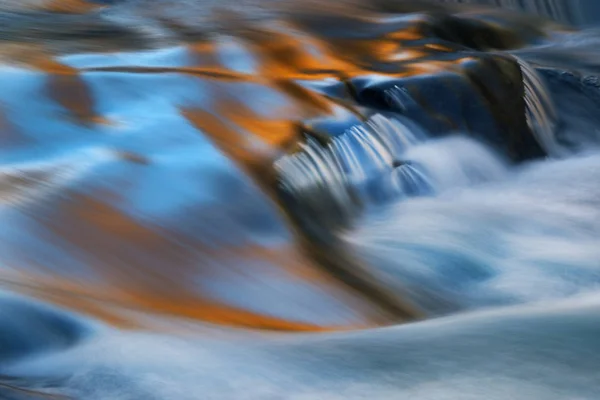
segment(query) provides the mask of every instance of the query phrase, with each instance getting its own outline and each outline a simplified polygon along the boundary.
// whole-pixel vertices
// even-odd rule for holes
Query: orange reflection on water
[[[383,302],[339,279],[311,252],[310,239],[303,236],[276,197],[273,162],[284,154],[296,151],[309,134],[326,141],[327,134],[309,127],[323,121],[339,123],[343,132],[345,123],[363,119],[369,113],[357,101],[353,79],[391,80],[448,71],[466,76],[462,64],[475,60],[471,56],[442,54],[454,51],[453,45],[426,35],[426,18],[369,14],[349,16],[347,10],[330,10],[340,15],[329,25],[292,15],[269,23],[237,22],[217,34],[202,36],[187,33],[183,23],[160,18],[162,24],[184,35],[176,41],[182,51],[172,53],[172,60],[147,52],[103,53],[103,47],[95,47],[75,61],[46,45],[4,47],[2,61],[44,73],[43,83],[36,94],[45,111],[61,109],[70,119],[48,112],[53,124],[49,131],[39,120],[29,126],[24,117],[13,119],[8,106],[0,108],[0,143],[7,155],[14,144],[32,153],[63,147],[61,142],[45,143],[45,135],[64,132],[65,150],[76,152],[80,141],[112,153],[116,174],[100,167],[71,185],[57,187],[58,195],[36,194],[26,201],[0,209],[0,223],[19,222],[13,229],[24,237],[32,237],[61,251],[78,266],[69,269],[56,261],[48,261],[47,253],[16,237],[6,248],[17,255],[11,260],[0,252],[0,263],[23,273],[14,277],[0,270],[0,281],[11,287],[127,327],[144,326],[116,310],[122,308],[218,324],[278,330],[322,330],[386,324],[412,314],[382,309],[382,303],[402,303],[401,295],[389,294]],[[248,186],[218,195],[214,186],[207,186],[208,194],[193,191],[216,177],[204,164],[217,163],[217,157],[204,149],[206,139],[233,163]],[[242,215],[254,198],[248,193],[259,192],[263,205],[276,215],[289,242],[272,245],[259,244],[262,230],[241,229],[264,222],[258,217]],[[96,10],[99,5],[77,0],[44,2],[48,11],[76,14]],[[190,164],[184,187],[169,184],[181,177],[180,164]],[[257,287],[269,295],[266,307],[253,291]],[[319,91],[304,84],[317,81],[331,86]],[[10,181],[0,195],[19,190]],[[346,271],[368,282],[369,273]],[[315,307],[310,300],[321,295],[322,307]],[[42,178],[33,182],[40,187],[52,183]],[[217,200],[209,206],[202,205],[212,194]],[[226,218],[244,220],[238,224],[222,222]],[[275,303],[289,306],[287,315]],[[223,233],[221,225],[237,227]],[[138,188],[152,185],[147,194]],[[165,187],[152,187],[159,179]],[[19,105],[32,100],[21,97]],[[104,123],[114,118],[122,123]],[[220,291],[209,291],[222,284]]]
[[[102,7],[100,4],[84,0],[50,0],[43,2],[41,8],[45,11],[60,13],[79,14],[87,13],[87,12],[95,10]]]

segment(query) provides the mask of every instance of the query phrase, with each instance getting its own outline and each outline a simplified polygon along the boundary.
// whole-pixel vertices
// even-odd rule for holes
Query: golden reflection
[[[51,242],[58,240],[77,250],[85,263],[86,277],[72,277],[68,271],[30,263],[27,272],[15,272],[23,269],[18,266],[0,271],[0,283],[14,290],[34,295],[104,319],[125,327],[135,327],[136,322],[119,318],[119,309],[137,310],[160,317],[169,316],[217,324],[258,329],[307,331],[356,328],[384,320],[383,314],[348,291],[331,277],[315,268],[293,245],[274,248],[267,248],[253,244],[216,247],[193,243],[184,246],[182,241],[190,240],[170,232],[161,232],[160,228],[147,227],[132,219],[117,209],[93,198],[75,197],[55,209],[51,219],[43,222],[52,233]],[[313,287],[330,295],[338,301],[345,300],[357,314],[357,319],[344,324],[319,324],[272,316],[264,312],[256,312],[244,307],[227,304],[226,300],[204,293],[202,289],[190,283],[196,281],[210,283],[226,277],[233,279],[229,290],[238,290],[246,285],[260,285],[272,275],[283,277],[291,283]],[[281,292],[280,301],[292,304],[300,299],[288,298],[285,292]],[[256,269],[250,266],[257,262],[270,268]],[[266,286],[264,290],[277,290]],[[254,301],[248,298],[248,305]]]
[[[309,331],[313,332],[346,329],[355,329],[368,326],[367,325],[325,326],[286,320],[252,312],[194,296],[179,295],[168,298],[146,293],[117,290],[110,286],[95,286],[79,284],[66,280],[62,281],[52,277],[29,275],[22,275],[17,278],[9,278],[4,272],[0,278],[0,286],[40,298],[71,309],[77,312],[90,315],[122,328],[134,329],[153,327],[142,319],[138,321],[132,319],[128,311],[142,312],[160,319],[167,317],[181,318],[183,322],[187,320],[234,327],[281,331]]]
[[[40,11],[64,14],[82,14],[105,7],[104,5],[90,1],[84,0],[21,0],[13,2],[16,4],[10,4],[11,2],[7,5],[2,4],[2,7],[7,7],[22,11],[24,10],[31,11]]]
[[[236,44],[229,47],[224,36],[204,37],[189,35],[178,39],[186,54],[176,66],[137,60],[138,53],[106,54],[104,62],[80,62],[78,69],[69,65],[51,45],[4,44],[1,51],[3,62],[45,73],[39,101],[59,104],[74,120],[52,129],[73,129],[73,124],[98,134],[93,145],[110,147],[123,164],[135,164],[135,168],[161,168],[153,163],[152,156],[135,150],[136,141],[147,142],[168,135],[162,121],[184,121],[173,130],[193,129],[197,136],[207,138],[261,189],[269,207],[278,212],[282,222],[292,238],[288,244],[272,248],[251,243],[209,245],[147,221],[143,223],[123,210],[127,203],[125,194],[143,173],[126,169],[117,179],[101,173],[80,185],[87,187],[106,182],[106,188],[83,195],[76,190],[64,189],[57,202],[23,210],[37,228],[14,227],[69,252],[81,262],[87,279],[73,278],[57,264],[46,264],[43,257],[34,258],[24,241],[17,261],[11,260],[10,267],[29,271],[13,278],[5,271],[0,272],[0,282],[13,290],[25,292],[126,327],[148,327],[123,315],[119,308],[224,325],[264,329],[313,331],[379,325],[418,315],[402,309],[400,295],[385,293],[378,297],[367,283],[370,291],[351,288],[322,261],[335,258],[328,247],[312,252],[312,242],[296,227],[275,194],[276,176],[272,164],[280,155],[295,151],[308,134],[303,128],[308,120],[334,119],[341,109],[360,118],[372,111],[356,101],[352,86],[354,78],[401,79],[447,71],[465,76],[465,63],[478,61],[474,56],[448,55],[436,59],[440,52],[449,53],[462,45],[426,36],[428,19],[369,13],[347,16],[353,12],[339,9],[331,12],[343,15],[331,26],[315,24],[290,16],[271,23],[240,23],[223,30]],[[210,295],[192,283],[233,275],[238,285],[253,284],[272,290],[261,279],[269,273],[252,266],[252,262],[270,266],[287,281],[322,292],[326,298],[357,314],[344,323],[301,321],[233,304],[226,299]],[[0,144],[5,150],[18,146],[39,150],[33,143],[41,126],[7,118],[10,108],[0,108]],[[140,124],[143,132],[120,130],[96,110],[101,101],[118,114],[122,95],[127,98],[126,107],[143,107],[143,112],[132,117],[131,125]],[[61,13],[83,13],[97,9],[100,5],[80,0],[56,0],[42,3],[45,10]],[[303,86],[300,81],[325,81],[331,78],[345,88],[347,100]],[[259,112],[251,86],[280,97]],[[87,84],[97,79],[113,91],[114,99],[98,97]],[[200,218],[220,211],[216,209],[177,210],[188,219]],[[190,75],[210,89],[208,93],[194,93],[186,87]],[[368,282],[368,271],[349,271],[356,266],[344,259],[347,275]],[[159,75],[173,77],[167,86],[152,86]],[[0,215],[0,223],[22,209],[20,204]],[[101,48],[79,56],[97,60],[103,56]],[[192,176],[187,185],[197,188],[207,176]],[[142,91],[133,77],[143,76],[147,85]],[[394,304],[394,312],[382,311],[382,303]],[[147,152],[163,155],[161,144]],[[172,219],[184,226],[187,222],[178,214]],[[113,77],[120,76],[116,88],[110,87]],[[236,55],[224,60],[220,51]],[[245,198],[239,198],[236,207],[244,207]],[[204,162],[206,154],[199,154],[196,163]],[[282,293],[282,302],[295,302]],[[156,97],[161,102],[141,102]],[[50,214],[40,212],[47,206]],[[209,98],[200,102],[201,94]]]
[[[92,1],[80,0],[49,0],[44,3],[42,7],[46,11],[54,12],[59,13],[68,13],[79,14],[84,13],[101,8],[102,6],[101,4],[90,2]]]
[[[105,119],[95,113],[94,106],[94,101],[89,89],[80,74],[79,70],[64,64],[58,61],[50,54],[48,50],[37,46],[13,46],[9,54],[11,58],[17,65],[21,64],[45,73],[48,77],[47,84],[47,94],[59,104],[66,109],[70,116],[82,124],[106,123]]]

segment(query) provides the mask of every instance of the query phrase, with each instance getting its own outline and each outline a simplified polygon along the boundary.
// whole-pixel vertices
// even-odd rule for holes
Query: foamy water
[[[199,398],[220,399],[349,399],[409,397],[428,400],[475,399],[595,399],[599,391],[600,367],[598,336],[600,332],[600,303],[597,295],[558,304],[550,302],[543,306],[514,307],[490,312],[467,314],[390,328],[347,333],[243,339],[185,339],[147,334],[106,331],[66,351],[55,352],[17,363],[1,365],[0,373],[19,377],[14,383],[34,389],[86,399],[195,399]]]
[[[596,290],[600,281],[600,189],[597,183],[600,178],[600,156],[594,154],[562,161],[548,161],[512,171],[504,178],[474,187],[454,188],[434,198],[408,200],[364,217],[357,229],[346,236],[348,243],[379,270],[381,280],[413,294],[417,302],[421,297],[438,299],[429,306],[434,309],[451,305],[460,309],[503,304],[548,300]]]
[[[459,6],[452,3],[495,4],[583,26],[591,19],[582,12],[585,1],[441,1],[437,4],[352,0],[334,5],[248,0],[241,5],[219,2],[38,0],[21,2],[0,1],[0,224],[0,398],[109,400],[166,399],[237,399],[598,400],[600,396],[600,105],[598,30],[578,30],[530,16]]]

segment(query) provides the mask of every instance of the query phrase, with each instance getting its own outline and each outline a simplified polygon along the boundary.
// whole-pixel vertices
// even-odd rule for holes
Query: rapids
[[[184,0],[2,0],[0,8],[0,398],[13,399],[411,399],[426,400],[485,399],[596,400],[600,398],[600,4],[593,0],[432,0],[244,1],[240,3]]]

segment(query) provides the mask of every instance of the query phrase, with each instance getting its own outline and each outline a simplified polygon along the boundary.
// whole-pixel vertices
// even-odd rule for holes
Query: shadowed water
[[[348,1],[335,3],[248,1],[235,5],[219,2],[38,0],[0,2],[0,397],[10,399],[353,399],[366,398],[465,399],[597,399],[600,395],[600,357],[597,350],[600,270],[600,174],[598,17],[600,10],[594,1]]]

